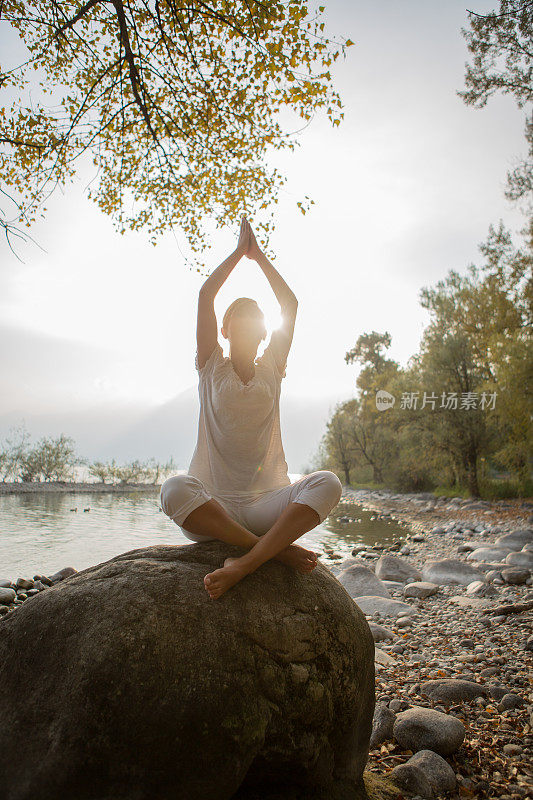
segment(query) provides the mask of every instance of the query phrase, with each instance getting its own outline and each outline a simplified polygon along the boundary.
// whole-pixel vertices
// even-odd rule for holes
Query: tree
[[[467,42],[468,49],[473,55],[472,64],[466,64],[465,83],[467,90],[456,92],[466,104],[481,108],[485,106],[489,97],[497,92],[513,95],[519,108],[526,106],[533,100],[533,0],[500,0],[500,11],[482,15],[469,11],[470,30],[460,28]],[[526,116],[525,133],[529,155],[507,174],[507,184],[506,197],[513,202],[522,198],[530,202],[533,195],[533,119]]]
[[[349,400],[348,403],[338,403],[331,418],[327,425],[326,430],[321,443],[323,448],[322,452],[327,452],[329,460],[343,473],[345,485],[351,485],[351,470],[355,465],[355,455],[353,451],[351,426],[352,427],[351,413],[352,407]]]
[[[420,418],[427,426],[427,430],[433,434],[432,438],[450,457],[459,483],[467,485],[471,496],[481,497],[478,477],[479,459],[488,449],[490,438],[485,417],[486,411],[480,404],[478,396],[482,378],[476,364],[468,338],[463,335],[445,332],[440,319],[425,331],[422,346],[423,355],[422,364],[424,378],[431,387],[430,393],[435,399],[435,407]]]
[[[529,455],[533,441],[532,409],[533,357],[532,339],[533,305],[533,227],[530,220],[530,236],[521,250],[514,247],[509,233],[500,221],[499,227],[490,226],[486,241],[478,247],[485,260],[480,266],[470,264],[463,277],[453,270],[432,289],[424,288],[420,293],[421,305],[432,312],[432,320],[423,337],[420,363],[423,374],[429,376],[440,392],[477,393],[481,402],[482,393],[496,395],[496,405],[488,410],[440,408],[433,429],[436,440],[450,450],[458,476],[466,477],[471,491],[478,493],[477,458],[489,454],[513,470],[523,482],[529,479]]]
[[[56,440],[51,437],[43,437],[23,460],[23,481],[32,481],[37,477],[42,478],[46,481],[54,480],[59,481],[73,478],[73,469],[76,464],[82,463],[84,459],[79,459],[75,454],[74,439],[62,433]]]
[[[367,464],[372,467],[374,483],[383,483],[385,469],[389,467],[395,456],[394,434],[389,425],[388,417],[376,408],[376,395],[379,390],[387,390],[388,383],[398,375],[398,366],[396,362],[385,357],[384,352],[390,347],[391,337],[389,333],[381,334],[374,331],[369,334],[361,334],[353,348],[345,354],[345,362],[350,363],[359,362],[363,367],[355,382],[359,392],[359,398],[341,406],[341,410],[349,411],[349,447],[354,464]]]
[[[105,484],[106,480],[109,476],[109,467],[105,462],[95,461],[88,465],[88,470],[90,474],[97,478],[100,482]]]
[[[89,195],[112,218],[119,232],[147,228],[153,243],[160,234],[178,224],[195,253],[207,242],[199,221],[211,216],[219,227],[238,220],[240,212],[267,209],[285,181],[278,171],[264,166],[267,151],[296,148],[295,133],[285,133],[276,116],[287,107],[307,122],[323,107],[334,127],[343,119],[341,98],[331,87],[330,65],[353,43],[349,38],[341,46],[324,36],[323,5],[311,19],[304,0],[283,1],[237,0],[233,3],[198,0],[180,5],[171,0],[132,4],[117,0],[88,0],[80,5],[69,0],[2,0],[0,18],[18,32],[29,53],[22,64],[5,67],[0,76],[0,87],[16,95],[9,111],[0,107],[0,168],[2,197],[8,192],[19,209],[10,224],[4,211],[4,228],[17,224],[31,225],[53,189],[72,179],[82,158],[92,157],[99,178]],[[24,94],[32,76],[39,78],[40,93]],[[255,226],[266,234],[274,225],[269,222]],[[296,203],[304,214],[311,202]]]
[[[27,430],[23,421],[21,425],[11,428],[0,453],[0,460],[2,472],[2,479],[4,483],[9,478],[13,479],[19,476],[20,469],[23,464],[27,453],[27,449],[31,436]]]
[[[128,484],[141,482],[142,478],[147,477],[147,469],[145,465],[138,460],[135,460],[131,462],[121,465],[123,466],[116,467],[115,474],[121,483]]]

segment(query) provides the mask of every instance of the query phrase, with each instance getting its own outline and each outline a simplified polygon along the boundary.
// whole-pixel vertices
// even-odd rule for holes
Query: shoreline
[[[500,513],[505,510],[514,510],[518,512],[523,508],[533,515],[533,498],[514,498],[502,500],[485,500],[452,496],[437,496],[430,492],[410,493],[403,493],[388,489],[355,489],[349,485],[343,484],[343,495],[339,502],[342,503],[345,496],[353,497],[357,496],[373,504],[372,509],[380,512],[389,504],[394,510],[398,502],[418,505],[420,514],[434,511],[441,521],[448,506],[454,510],[461,510],[478,507],[490,513]],[[85,493],[89,492],[100,493],[104,492],[119,493],[134,491],[159,491],[163,483],[121,483],[117,484],[97,482],[55,481],[33,482],[0,482],[0,494],[34,493],[38,492]],[[403,513],[401,509],[398,513]]]
[[[58,481],[56,482],[28,482],[0,483],[0,495],[15,494],[38,493],[38,492],[49,493],[55,492],[64,493],[122,493],[136,491],[152,492],[160,491],[161,483],[157,484],[134,483],[118,484],[109,484],[98,482],[66,482]]]

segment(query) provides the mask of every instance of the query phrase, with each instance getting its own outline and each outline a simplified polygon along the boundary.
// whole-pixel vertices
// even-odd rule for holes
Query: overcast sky
[[[272,239],[273,262],[299,299],[299,310],[282,394],[308,398],[352,396],[359,367],[345,365],[344,356],[360,334],[374,330],[392,334],[391,356],[404,365],[417,348],[428,316],[419,304],[418,290],[479,259],[478,245],[501,217],[516,235],[524,221],[503,195],[506,173],[525,150],[524,115],[509,97],[492,97],[483,110],[467,107],[455,92],[464,88],[464,66],[469,56],[460,28],[468,24],[465,2],[325,1],[328,34],[352,39],[355,43],[331,69],[344,106],[344,121],[334,129],[325,117],[317,117],[300,137],[301,146],[293,153],[274,154],[271,161],[288,179],[276,211],[277,229]],[[109,403],[163,405],[198,382],[194,366],[197,293],[204,278],[185,267],[178,244],[186,250],[184,236],[166,235],[154,249],[145,233],[117,234],[112,224],[84,194],[93,173],[89,170],[47,202],[48,216],[30,231],[44,250],[32,245],[16,245],[22,264],[0,243],[1,368],[3,379],[0,414],[97,407]],[[244,257],[217,296],[215,305],[220,329],[224,309],[238,295],[255,297],[265,312],[270,329],[279,322],[277,302],[259,266]],[[235,248],[239,226],[234,231],[216,232],[204,260],[211,271]],[[295,204],[308,194],[316,202],[304,217]],[[479,2],[468,6],[481,14],[493,9],[493,3]],[[5,30],[0,45],[6,55],[15,52]],[[220,337],[226,356],[228,343]]]

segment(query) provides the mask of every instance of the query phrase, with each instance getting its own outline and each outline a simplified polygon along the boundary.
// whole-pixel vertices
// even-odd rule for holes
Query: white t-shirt
[[[224,498],[248,501],[264,493],[290,484],[281,435],[279,405],[282,379],[286,376],[286,371],[280,374],[269,343],[264,352],[255,362],[255,375],[247,384],[243,383],[235,371],[230,358],[224,357],[221,346],[218,342],[204,366],[200,370],[196,353],[195,365],[199,375],[199,387],[200,409],[197,444],[187,473],[199,478],[210,493]]]

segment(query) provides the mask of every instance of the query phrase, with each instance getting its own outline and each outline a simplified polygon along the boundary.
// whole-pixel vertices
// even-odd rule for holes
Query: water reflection
[[[154,493],[103,494],[83,493],[78,494],[46,493],[17,494],[0,496],[0,578],[14,579],[20,576],[30,577],[37,573],[52,574],[66,565],[80,570],[99,563],[129,550],[160,544],[172,545],[192,543],[183,536],[180,529],[159,510],[159,491],[154,489]],[[375,512],[365,511],[357,504],[340,502],[323,524],[301,537],[297,542],[324,555],[348,556],[355,544],[389,543],[405,536],[405,529],[393,522],[376,518]],[[352,521],[341,522],[342,517]]]

